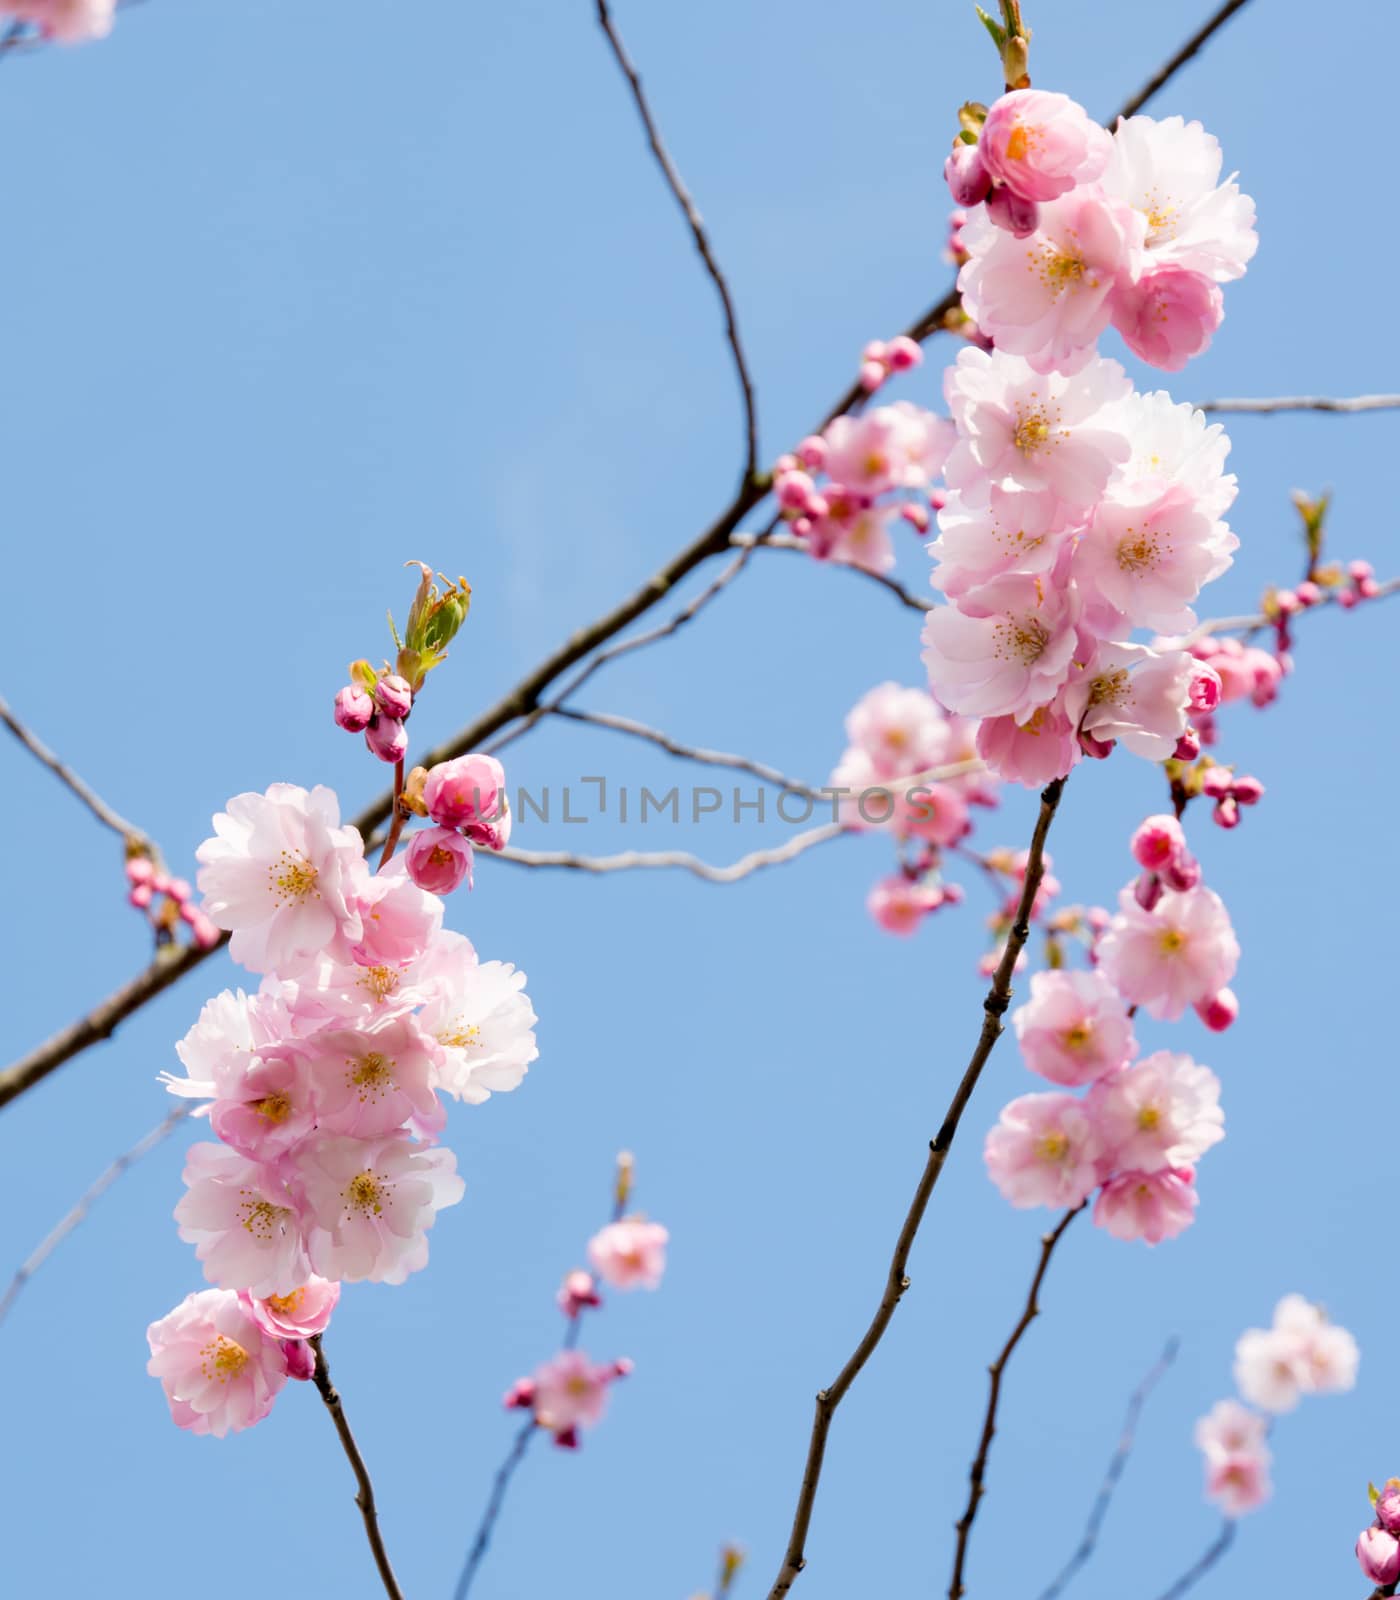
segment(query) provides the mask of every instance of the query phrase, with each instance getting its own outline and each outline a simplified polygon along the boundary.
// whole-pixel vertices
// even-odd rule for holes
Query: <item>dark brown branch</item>
[[[171,1135],[193,1109],[188,1103],[178,1105],[156,1126],[109,1164],[62,1219],[44,1238],[15,1272],[0,1301],[0,1324],[4,1321],[23,1289],[59,1246],[85,1219],[96,1202],[126,1171]]]
[[[1237,1524],[1234,1519],[1226,1518],[1217,1537],[1198,1560],[1160,1596],[1160,1600],[1178,1600],[1197,1584],[1218,1562],[1228,1551],[1234,1540]]]
[[[1222,26],[1246,4],[1248,0],[1227,0],[1181,47],[1136,94],[1121,107],[1116,116],[1125,118],[1133,116],[1168,83],[1183,66],[1194,57]],[[1118,118],[1110,118],[1107,126],[1112,127]]]
[[[129,843],[153,852],[154,845],[146,833],[118,813],[17,718],[8,704],[0,697],[0,718],[16,738],[76,796],[103,825],[115,832]]]
[[[638,74],[614,25],[607,0],[596,0],[598,19],[618,65],[627,80],[651,150],[668,187],[689,226],[706,271],[720,298],[726,325],[726,333],[742,395],[745,420],[746,462],[741,483],[751,483],[759,474],[756,406],[752,382],[738,329],[736,313],[728,283],[714,255],[703,220],[661,138]]]
[[[956,1526],[957,1539],[948,1600],[960,1600],[965,1592],[963,1579],[970,1535],[985,1488],[985,1477],[991,1446],[994,1438],[1003,1377],[1007,1364],[1022,1338],[1039,1313],[1039,1294],[1054,1250],[1067,1229],[1088,1202],[1082,1202],[1067,1212],[1052,1231],[1042,1237],[1040,1254],[1023,1309],[1004,1346],[989,1368],[989,1393],[977,1451],[969,1472],[969,1494],[964,1511]]]
[[[785,1596],[806,1564],[805,1545],[822,1469],[827,1438],[835,1411],[880,1342],[909,1283],[906,1271],[910,1252],[955,1137],[963,1113],[1004,1026],[1002,1020],[1011,1000],[1011,981],[1016,962],[1028,938],[1031,911],[1044,873],[1045,843],[1067,780],[1056,779],[1044,789],[1027,860],[1026,874],[1013,925],[983,1005],[984,1018],[976,1046],[949,1105],[937,1136],[931,1141],[925,1165],[898,1236],[880,1301],[870,1325],[832,1384],[818,1393],[806,1460],[790,1536],[779,1573],[769,1593],[769,1600]]]
[[[355,1477],[357,1486],[355,1501],[360,1510],[371,1549],[383,1588],[391,1600],[403,1600],[403,1595],[392,1569],[379,1526],[373,1486],[365,1463],[344,1414],[341,1399],[331,1379],[322,1346],[322,1336],[318,1335],[310,1340],[315,1356],[314,1383],[330,1415]]]
[[[1080,1542],[1065,1566],[1040,1596],[1038,1600],[1056,1600],[1093,1554],[1106,1516],[1135,1444],[1137,1427],[1148,1398],[1174,1361],[1179,1349],[1179,1341],[1174,1337],[1167,1342],[1161,1355],[1131,1396],[1118,1442],[1091,1510]]]

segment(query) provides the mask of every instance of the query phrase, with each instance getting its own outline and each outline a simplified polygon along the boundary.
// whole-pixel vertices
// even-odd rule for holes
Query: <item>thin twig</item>
[[[1262,415],[1293,412],[1313,412],[1347,414],[1400,408],[1400,394],[1376,394],[1351,397],[1298,396],[1262,398],[1224,398],[1200,403],[1197,409],[1206,412]]]
[[[609,713],[594,712],[560,706],[550,706],[551,714],[560,718],[616,731],[653,744],[679,758],[747,773],[780,788],[813,800],[830,800],[830,796],[784,774],[771,766],[742,756],[684,744],[663,732],[636,721]]]
[[[1173,1336],[1167,1343],[1157,1361],[1142,1380],[1130,1398],[1119,1439],[1092,1507],[1080,1542],[1065,1566],[1044,1591],[1038,1600],[1056,1600],[1092,1556],[1114,1495],[1135,1445],[1137,1427],[1148,1398],[1174,1361],[1179,1349],[1179,1340]]]
[[[618,65],[627,80],[653,155],[668,187],[689,226],[706,271],[720,298],[726,325],[726,333],[742,395],[745,423],[746,460],[742,483],[752,482],[758,475],[758,445],[756,408],[753,386],[738,328],[736,314],[728,283],[716,259],[701,216],[661,138],[636,69],[614,25],[607,0],[596,0],[598,18]]]
[[[1207,619],[1201,622],[1185,636],[1187,644],[1203,636],[1230,633],[1253,634],[1271,625],[1271,619],[1260,613]],[[1295,613],[1291,620],[1296,623],[1299,618],[1326,606],[1336,606],[1339,590],[1323,590],[1318,601],[1301,612]],[[1400,577],[1394,577],[1379,584],[1375,594],[1360,604],[1367,605],[1400,592]]]
[[[504,1461],[496,1473],[488,1502],[454,1592],[454,1600],[466,1600],[479,1568],[488,1550],[491,1538],[512,1478],[522,1461],[535,1434],[540,1431],[532,1415],[522,1424]]]
[[[729,865],[715,866],[687,852],[625,852],[603,857],[578,855],[567,852],[522,850],[514,847],[483,854],[519,865],[540,868],[562,868],[597,874],[636,869],[669,868],[685,870],[709,882],[724,884],[732,883],[764,868],[788,862],[812,848],[836,838],[849,831],[839,824],[826,824],[799,834],[780,846],[757,850]]]
[[[356,1480],[355,1502],[360,1509],[367,1536],[383,1588],[391,1600],[404,1600],[386,1551],[378,1521],[373,1485],[363,1458],[345,1416],[341,1399],[331,1379],[322,1344],[322,1335],[317,1335],[310,1340],[315,1356],[313,1381],[331,1417]]]
[[[180,1104],[137,1142],[111,1162],[63,1218],[44,1238],[15,1272],[0,1301],[0,1323],[3,1323],[23,1289],[59,1246],[85,1219],[96,1202],[131,1167],[170,1136],[189,1114],[192,1108],[187,1104]]]
[[[1002,1018],[1010,1003],[1012,976],[1016,962],[1028,938],[1031,910],[1043,876],[1045,843],[1066,782],[1062,777],[1045,787],[1027,859],[1024,882],[1011,930],[983,1005],[984,1019],[976,1046],[949,1105],[937,1136],[930,1142],[927,1160],[898,1236],[881,1298],[871,1323],[831,1386],[817,1393],[806,1461],[790,1535],[779,1573],[769,1593],[769,1600],[778,1600],[787,1593],[806,1564],[805,1544],[820,1478],[828,1433],[835,1411],[880,1342],[909,1283],[906,1270],[911,1249],[954,1140],[962,1116],[1003,1027]]]
[[[831,564],[843,570],[848,570],[880,585],[908,607],[923,615],[935,604],[933,598],[916,595],[891,576],[849,563],[838,563]],[[810,549],[804,541],[792,535],[777,535],[761,536],[739,533],[732,537],[730,542],[733,547],[750,549],[760,547],[802,554],[810,559]]]
[[[109,805],[30,730],[18,718],[8,704],[0,697],[0,718],[16,738],[80,800],[102,824],[116,833],[129,843],[149,849],[154,848],[150,837]]]
[[[1053,1252],[1065,1232],[1088,1201],[1081,1201],[1079,1205],[1067,1211],[1053,1230],[1042,1237],[1040,1254],[1022,1312],[999,1354],[989,1368],[989,1393],[977,1451],[969,1472],[969,1495],[964,1511],[956,1526],[957,1539],[949,1594],[950,1600],[960,1600],[965,1591],[963,1578],[971,1529],[985,1491],[985,1477],[992,1442],[994,1437],[1003,1376],[1011,1356],[1040,1310],[1038,1298]]]
[[[1220,28],[1246,4],[1248,0],[1227,0],[1144,85],[1141,89],[1120,108],[1116,116],[1126,118],[1131,117],[1165,86],[1188,61],[1193,58]],[[1117,117],[1110,119],[1107,125],[1112,128]]]
[[[1234,1519],[1226,1518],[1217,1537],[1198,1560],[1160,1596],[1160,1600],[1179,1600],[1205,1576],[1228,1551],[1234,1540],[1237,1524]]]
[[[395,764],[393,783],[391,822],[379,862],[379,870],[382,871],[392,858],[402,832],[406,818],[400,802],[404,784],[404,760],[401,756]]]

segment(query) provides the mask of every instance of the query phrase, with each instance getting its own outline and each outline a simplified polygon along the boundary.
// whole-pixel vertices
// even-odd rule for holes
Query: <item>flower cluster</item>
[[[1120,122],[1111,136],[1065,95],[1025,89],[1008,93],[994,104],[980,123],[972,107],[945,170],[955,204],[972,209],[959,235],[967,257],[958,285],[969,315],[1000,349],[1026,357],[1039,372],[1073,372],[1089,361],[1099,335],[1112,323],[1136,356],[1162,369],[1177,370],[1207,347],[1223,316],[1222,284],[1241,277],[1257,246],[1253,203],[1230,178],[1221,182],[1222,156],[1218,142],[1196,122],[1135,116]]]
[[[43,38],[66,44],[82,43],[106,37],[113,28],[118,0],[0,0],[0,16],[11,17],[15,22],[35,27]]]
[[[576,1449],[580,1443],[579,1428],[595,1425],[604,1415],[610,1384],[633,1371],[632,1361],[622,1358],[599,1364],[577,1349],[584,1310],[601,1308],[602,1302],[594,1275],[576,1268],[567,1274],[555,1298],[569,1324],[562,1349],[528,1376],[515,1381],[504,1397],[505,1408],[530,1411],[532,1425],[546,1429],[560,1448]],[[623,1215],[633,1182],[632,1157],[625,1152],[619,1158],[613,1220],[590,1239],[586,1252],[597,1276],[614,1289],[658,1288],[665,1270],[668,1229],[639,1215]]]
[[[341,826],[333,793],[275,783],[265,794],[240,794],[214,819],[215,835],[198,850],[205,914],[230,933],[233,958],[263,977],[256,994],[226,991],[209,1002],[177,1048],[186,1076],[161,1075],[171,1093],[199,1100],[216,1140],[190,1149],[176,1220],[216,1290],[196,1295],[150,1329],[151,1371],[162,1379],[177,1423],[216,1434],[260,1420],[277,1390],[279,1351],[284,1374],[309,1376],[304,1357],[283,1347],[322,1329],[341,1281],[401,1282],[428,1262],[428,1233],[439,1209],[457,1203],[465,1189],[452,1153],[436,1143],[447,1118],[442,1096],[474,1104],[519,1085],[537,1052],[524,976],[502,962],[481,962],[466,937],[444,929],[442,900],[415,884],[400,859],[371,874],[357,830]]]
[[[334,704],[334,718],[338,726],[350,733],[363,733],[368,750],[382,761],[393,764],[402,760],[408,748],[408,735],[405,725],[411,712],[414,697],[411,684],[401,674],[386,671],[379,675],[364,661],[351,666],[351,682],[337,693]]]
[[[1372,1486],[1369,1491],[1374,1517],[1373,1523],[1360,1534],[1356,1547],[1357,1560],[1365,1578],[1383,1592],[1393,1592],[1394,1586],[1400,1582],[1400,1479],[1390,1478],[1379,1491]]]
[[[1321,1308],[1294,1293],[1279,1301],[1270,1330],[1250,1329],[1237,1341],[1234,1371],[1237,1385],[1248,1406],[1233,1398],[1222,1400],[1195,1425],[1195,1440],[1205,1459],[1206,1494],[1232,1519],[1260,1507],[1272,1492],[1269,1474],[1272,1458],[1267,1442],[1271,1422],[1261,1411],[1276,1415],[1294,1409],[1301,1394],[1345,1391],[1353,1387],[1360,1358],[1356,1343],[1349,1331],[1329,1322]]]
[[[868,393],[876,392],[894,373],[912,370],[923,362],[923,350],[915,340],[906,335],[899,335],[888,341],[872,340],[864,347],[859,374],[859,384]]]
[[[127,855],[125,870],[129,884],[128,903],[145,915],[155,934],[157,944],[167,943],[173,938],[176,923],[188,925],[195,947],[206,950],[214,948],[220,941],[220,930],[194,901],[192,887],[186,879],[172,877],[148,854],[138,852]]]
[[[1222,903],[1205,887],[1175,817],[1150,818],[1134,835],[1132,851],[1145,870],[1137,885],[1123,890],[1119,912],[1106,923],[1089,917],[1091,966],[1087,971],[1056,967],[1032,975],[1029,1001],[1011,1016],[1026,1065],[1062,1090],[1087,1089],[1082,1097],[1066,1092],[1026,1094],[1009,1103],[986,1138],[985,1159],[991,1178],[1013,1206],[1078,1207],[1098,1189],[1093,1221],[1116,1237],[1157,1243],[1181,1233],[1193,1220],[1198,1201],[1194,1172],[1201,1157],[1225,1136],[1219,1080],[1187,1055],[1161,1050],[1140,1059],[1132,1019],[1140,1006],[1155,1018],[1175,1018],[1194,1004],[1211,1027],[1227,1026],[1239,1009],[1225,984],[1233,974],[1239,950]]]
[[[781,514],[816,559],[854,565],[875,573],[886,573],[895,561],[889,527],[901,517],[921,533],[929,527],[931,511],[941,500],[931,499],[931,486],[941,473],[953,437],[949,422],[902,400],[861,414],[836,417],[821,435],[812,435],[774,465],[774,487]]]
[[[900,856],[900,871],[876,883],[867,901],[868,910],[882,929],[902,935],[912,934],[926,914],[962,899],[961,888],[943,879],[944,856],[973,830],[970,807],[996,804],[996,785],[976,760],[973,724],[947,713],[926,690],[885,682],[867,692],[844,721],[849,743],[830,779],[829,789],[840,794],[843,824],[855,830],[880,830],[892,836]],[[972,770],[940,777],[940,773],[966,763]]]

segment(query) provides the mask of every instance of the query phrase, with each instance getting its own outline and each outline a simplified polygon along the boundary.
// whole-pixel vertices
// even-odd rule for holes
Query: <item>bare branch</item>
[[[1248,0],[1227,0],[1148,81],[1144,86],[1121,107],[1116,117],[1110,118],[1107,125],[1111,128],[1119,117],[1131,117],[1161,90],[1188,61],[1192,59],[1222,26],[1246,4]]]
[[[522,1424],[504,1461],[496,1473],[488,1502],[454,1592],[454,1600],[466,1600],[479,1568],[487,1553],[493,1533],[512,1479],[539,1428],[532,1415]],[[576,1326],[580,1320],[576,1317],[572,1326]]]
[[[726,866],[714,866],[687,852],[626,852],[604,857],[585,856],[564,852],[528,851],[512,847],[483,854],[527,867],[556,867],[596,874],[646,868],[673,868],[685,870],[707,881],[722,884],[732,883],[766,867],[783,864],[813,848],[849,831],[839,824],[826,824],[797,835],[782,845],[755,851]]]
[[[614,25],[607,0],[596,0],[598,18],[617,63],[627,80],[653,155],[669,188],[690,228],[699,254],[719,296],[725,317],[726,333],[741,391],[745,418],[746,460],[742,483],[750,482],[758,476],[758,445],[756,408],[754,391],[738,329],[736,313],[727,281],[714,255],[703,220],[663,142],[644,93],[640,77]]]
[[[907,607],[924,615],[934,604],[933,598],[917,596],[892,577],[847,563],[832,563],[878,584],[891,593]],[[756,547],[799,553],[810,558],[810,552],[805,542],[791,535],[774,534],[757,536],[739,533],[731,537],[730,544],[737,548],[752,549]]]
[[[983,1006],[984,1018],[977,1044],[949,1105],[937,1136],[930,1142],[927,1160],[899,1233],[881,1298],[871,1323],[831,1386],[818,1392],[804,1471],[789,1540],[779,1573],[769,1593],[769,1600],[785,1596],[806,1564],[805,1544],[820,1479],[828,1433],[835,1411],[880,1342],[909,1283],[906,1272],[909,1256],[928,1204],[946,1162],[962,1116],[1003,1027],[1002,1018],[1009,1005],[1014,966],[1028,938],[1031,910],[1043,876],[1045,843],[1067,780],[1057,778],[1044,789],[1027,860],[1025,877],[1013,924]]]
[[[1264,415],[1291,412],[1314,412],[1347,414],[1400,408],[1400,395],[1376,394],[1352,397],[1294,396],[1263,398],[1224,398],[1199,403],[1198,409],[1204,412]]]
[[[0,718],[18,740],[74,794],[102,824],[116,833],[127,842],[154,851],[153,842],[145,832],[122,816],[110,806],[80,777],[23,724],[4,700],[0,697]]]
[[[653,744],[679,758],[747,773],[783,789],[813,800],[830,800],[831,796],[789,777],[772,767],[742,756],[684,744],[668,735],[634,720],[608,713],[593,712],[554,705],[548,708],[551,714],[560,718],[616,731]]]
[[[361,1512],[367,1536],[383,1588],[391,1600],[404,1600],[386,1551],[378,1521],[374,1490],[366,1465],[346,1419],[340,1397],[332,1382],[324,1354],[321,1334],[310,1339],[315,1357],[313,1381],[330,1415],[356,1480],[357,1488],[355,1501]]]
[[[971,1530],[985,1489],[985,1475],[996,1425],[1003,1375],[1012,1354],[1039,1312],[1038,1296],[1054,1250],[1067,1229],[1088,1202],[1082,1200],[1079,1205],[1067,1211],[1054,1229],[1042,1237],[1040,1254],[1022,1312],[1000,1353],[989,1368],[989,1394],[977,1451],[969,1471],[969,1495],[963,1514],[956,1525],[957,1539],[948,1600],[960,1600],[965,1592],[963,1578]]]
[[[1137,1427],[1148,1398],[1174,1361],[1179,1349],[1179,1341],[1174,1337],[1169,1339],[1160,1356],[1131,1396],[1118,1442],[1091,1510],[1080,1542],[1065,1566],[1040,1596],[1038,1600],[1056,1600],[1092,1556],[1113,1497],[1135,1445]]]
[[[1208,619],[1200,623],[1186,637],[1187,644],[1202,636],[1226,633],[1255,633],[1271,625],[1271,620],[1261,613]],[[1375,594],[1363,604],[1371,604],[1376,600],[1388,597],[1400,591],[1400,577],[1394,577],[1379,584]],[[1294,615],[1293,622],[1325,606],[1336,605],[1337,590],[1324,590],[1319,600],[1313,605]]]
[[[1160,1596],[1160,1600],[1178,1600],[1197,1584],[1219,1561],[1228,1551],[1234,1540],[1237,1524],[1234,1519],[1226,1518],[1217,1537],[1198,1560]]]
[[[131,1167],[170,1136],[189,1114],[192,1108],[186,1102],[178,1105],[157,1125],[111,1163],[90,1186],[67,1214],[44,1238],[15,1272],[0,1301],[0,1324],[4,1321],[23,1289],[59,1246],[85,1219],[98,1199]]]

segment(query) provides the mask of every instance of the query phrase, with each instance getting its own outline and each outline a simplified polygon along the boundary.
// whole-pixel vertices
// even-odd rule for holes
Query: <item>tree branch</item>
[[[16,738],[76,796],[102,824],[116,833],[127,842],[154,852],[154,844],[145,832],[122,816],[104,800],[18,719],[9,705],[0,697],[0,718]]]
[[[402,1592],[394,1575],[379,1527],[373,1486],[365,1463],[344,1414],[341,1399],[331,1379],[323,1350],[321,1334],[309,1340],[315,1355],[313,1381],[329,1413],[355,1477],[357,1486],[355,1501],[361,1512],[367,1536],[383,1588],[391,1600],[403,1600]]]
[[[994,1437],[1004,1371],[1019,1342],[1040,1312],[1038,1297],[1054,1250],[1067,1229],[1088,1202],[1083,1200],[1079,1205],[1068,1211],[1053,1230],[1042,1237],[1040,1254],[1023,1310],[1000,1353],[989,1368],[989,1394],[977,1451],[969,1471],[969,1495],[963,1514],[956,1525],[957,1540],[948,1600],[960,1600],[965,1592],[963,1578],[971,1529],[984,1493],[985,1475],[992,1442]]]
[[[1232,1544],[1236,1533],[1237,1524],[1234,1519],[1226,1518],[1217,1537],[1192,1567],[1172,1584],[1170,1588],[1160,1596],[1160,1600],[1179,1600],[1207,1574],[1227,1552]]]
[[[1204,412],[1263,415],[1291,412],[1313,412],[1349,414],[1400,408],[1400,394],[1375,394],[1352,397],[1297,396],[1259,398],[1225,398],[1198,403],[1198,409]]]
[[[831,563],[836,566],[857,574],[882,586],[909,608],[924,615],[935,603],[932,597],[917,596],[893,577],[848,563]],[[739,532],[731,538],[730,544],[737,548],[752,549],[758,547],[798,553],[810,558],[810,550],[804,541],[794,536],[778,534],[756,536]]]
[[[1179,1349],[1179,1341],[1174,1337],[1169,1339],[1161,1355],[1131,1396],[1118,1442],[1091,1510],[1080,1542],[1064,1567],[1040,1596],[1038,1600],[1056,1600],[1092,1556],[1113,1497],[1134,1447],[1137,1427],[1147,1400],[1174,1361]]]
[[[1248,0],[1227,0],[1218,9],[1147,82],[1142,88],[1121,107],[1116,117],[1109,119],[1108,125],[1111,129],[1118,117],[1127,118],[1133,116],[1168,83],[1183,66],[1196,55],[1220,28],[1246,4]]]
[[[668,187],[689,226],[706,271],[720,298],[726,325],[726,335],[741,390],[745,421],[746,459],[741,484],[750,483],[758,477],[758,445],[756,408],[754,392],[738,327],[733,301],[725,276],[717,263],[701,216],[661,138],[636,69],[614,25],[607,0],[596,0],[598,19],[618,65],[627,80],[653,155]]]
[[[625,852],[603,857],[578,855],[567,852],[526,851],[513,847],[482,854],[521,866],[565,868],[595,874],[646,868],[673,868],[685,870],[709,882],[724,884],[733,883],[763,868],[786,863],[816,846],[838,837],[849,831],[840,824],[826,824],[799,834],[780,846],[757,850],[728,865],[716,867],[687,852]]]
[[[454,1591],[454,1600],[466,1600],[479,1568],[487,1553],[492,1535],[512,1479],[539,1428],[532,1415],[522,1424],[506,1457],[495,1476],[491,1493],[464,1566]]]
[[[156,1126],[110,1164],[89,1187],[66,1215],[44,1238],[15,1272],[0,1301],[0,1323],[3,1323],[23,1289],[59,1246],[86,1218],[95,1202],[132,1166],[171,1135],[190,1113],[192,1108],[187,1102],[178,1105]]]
[[[1003,1027],[1002,1018],[1009,1005],[1014,966],[1028,938],[1031,911],[1044,871],[1045,843],[1067,780],[1056,779],[1045,788],[1027,859],[1026,872],[1015,918],[983,1006],[984,1018],[977,1044],[949,1105],[939,1132],[930,1144],[927,1160],[897,1239],[881,1298],[869,1327],[831,1385],[818,1393],[803,1475],[789,1540],[779,1573],[769,1593],[769,1600],[785,1596],[806,1564],[805,1544],[823,1464],[827,1437],[835,1411],[880,1342],[909,1283],[906,1270],[912,1246],[954,1140],[962,1116]]]

